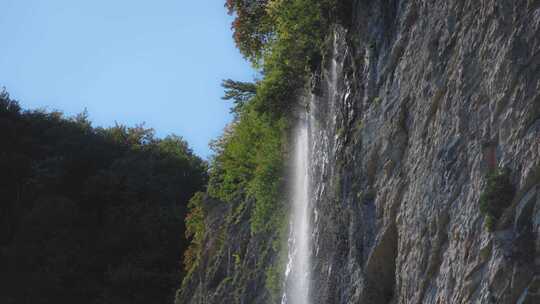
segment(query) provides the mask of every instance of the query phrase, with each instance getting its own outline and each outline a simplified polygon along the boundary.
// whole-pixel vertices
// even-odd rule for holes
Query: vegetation
[[[336,20],[335,11],[347,11],[337,7],[348,1],[326,0],[227,0],[225,4],[230,14],[236,16],[233,24],[234,38],[239,50],[261,72],[262,78],[253,83],[239,82],[228,79],[224,81],[225,99],[233,102],[234,121],[226,128],[223,135],[211,144],[215,154],[210,163],[208,195],[232,205],[229,210],[250,210],[251,235],[268,242],[262,246],[273,252],[265,252],[259,260],[270,261],[271,265],[264,265],[268,290],[274,297],[279,293],[283,264],[277,259],[267,259],[279,252],[286,227],[283,180],[284,163],[288,154],[287,136],[290,126],[290,114],[294,108],[297,97],[307,82],[309,74],[320,66],[328,41],[331,25]],[[192,216],[188,218],[188,231],[194,242],[186,257],[186,265],[188,269],[196,265],[197,256],[201,254],[196,231],[204,225],[204,214],[198,211],[197,203],[193,203]],[[228,220],[225,225],[237,224],[236,220]]]
[[[226,6],[230,14],[234,14],[236,18],[233,24],[234,35],[237,46],[247,59],[262,71],[264,78],[258,83],[255,101],[258,105],[259,111],[279,116],[290,110],[299,88],[302,88],[310,71],[315,69],[320,63],[325,45],[325,39],[328,35],[338,1],[334,0],[294,0],[290,1],[280,0],[227,0]]]
[[[239,113],[240,118],[231,125],[221,138],[214,142],[212,146],[216,154],[211,164],[209,187],[209,194],[226,202],[244,201],[248,198],[254,198],[256,202],[251,222],[254,234],[272,228],[272,216],[280,210],[276,200],[280,198],[281,174],[283,163],[283,133],[286,127],[285,119],[273,121],[255,111],[252,103]]]
[[[265,272],[266,280],[266,289],[270,292],[271,303],[278,303],[280,300],[282,286],[283,268],[282,263],[277,263],[272,265],[266,269],[266,274]]]
[[[227,100],[231,100],[235,103],[231,109],[231,113],[236,114],[240,113],[244,105],[246,104],[255,96],[257,87],[254,83],[246,82],[235,81],[230,79],[227,79],[222,82],[222,86],[224,87],[226,91],[225,96],[221,99]]]
[[[488,172],[486,188],[482,194],[481,194],[479,203],[481,212],[485,217],[485,222],[486,228],[490,231],[494,230],[496,222],[501,216],[503,212],[511,203],[515,190],[513,185],[511,184],[509,176],[509,171],[501,168]]]
[[[203,202],[204,198],[204,194],[201,192],[197,192],[190,200],[188,205],[189,211],[185,219],[186,227],[185,235],[187,239],[191,239],[191,243],[184,253],[184,266],[187,271],[191,271],[197,264],[199,260],[203,242],[205,230]]]
[[[235,120],[218,140],[212,144],[216,156],[211,162],[209,194],[226,202],[243,201],[251,196],[256,201],[251,221],[253,233],[276,230],[283,220],[277,217],[282,217],[281,194],[282,175],[284,158],[287,150],[285,136],[289,126],[287,116],[294,104],[299,91],[305,84],[308,73],[319,64],[324,44],[324,39],[328,34],[331,22],[330,13],[336,4],[335,0],[322,0],[318,1],[300,0],[287,1],[279,0],[227,0],[226,5],[230,14],[235,15],[233,26],[235,41],[240,51],[262,72],[263,78],[255,83],[236,82],[231,80],[223,81],[226,92],[224,99],[233,100],[234,106]]]
[[[170,303],[183,274],[177,260],[189,243],[181,237],[184,233],[183,219],[186,213],[188,199],[196,192],[202,190],[207,180],[206,163],[194,155],[184,140],[174,135],[161,139],[155,138],[152,130],[139,126],[131,128],[119,125],[111,128],[93,128],[85,113],[72,118],[66,118],[59,112],[22,111],[18,103],[10,99],[6,92],[0,92],[0,137],[4,143],[0,152],[0,229],[0,276],[2,283],[0,294],[0,303]],[[198,228],[192,227],[188,219],[188,236],[198,239]]]

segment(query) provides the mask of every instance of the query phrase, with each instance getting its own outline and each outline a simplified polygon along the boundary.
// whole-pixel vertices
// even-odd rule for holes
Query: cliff
[[[317,72],[312,75],[310,88],[298,102],[305,104],[310,116],[310,136],[313,239],[311,303],[538,303],[540,299],[540,1],[386,1],[353,1],[351,18],[346,26],[334,26],[328,49]],[[280,303],[279,284],[269,284],[274,278],[267,268],[280,260],[280,253],[272,248],[279,232],[252,235],[249,229],[250,203],[225,204],[206,198],[207,229],[200,264],[185,281],[177,297],[177,303]]]

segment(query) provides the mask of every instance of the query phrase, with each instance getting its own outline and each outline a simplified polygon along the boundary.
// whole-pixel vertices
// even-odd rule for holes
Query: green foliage
[[[358,192],[357,194],[357,198],[360,203],[364,204],[368,204],[373,202],[376,198],[376,194],[375,190],[370,188],[363,191]]]
[[[227,0],[226,6],[231,14],[235,14],[235,20],[233,26],[235,33],[235,40],[240,51],[257,67],[261,68],[264,78],[258,83],[256,99],[259,111],[279,116],[290,109],[294,99],[298,93],[298,89],[302,88],[310,71],[317,67],[321,60],[324,47],[324,42],[329,32],[332,16],[338,6],[336,0],[293,0],[289,1],[281,0]]]
[[[291,109],[292,102],[298,93],[298,89],[302,88],[306,81],[310,71],[314,70],[320,63],[322,56],[325,38],[329,29],[329,20],[322,15],[329,7],[328,1],[294,0],[290,1],[276,0],[269,3],[267,11],[273,21],[273,39],[265,45],[261,66],[265,77],[260,83],[257,96],[260,109],[270,113],[285,113]]]
[[[494,231],[495,227],[495,224],[496,220],[492,215],[488,214],[486,214],[485,217],[485,221],[484,223],[487,230],[491,232]]]
[[[358,120],[355,126],[356,131],[361,131],[363,129],[364,125],[362,120]]]
[[[330,28],[330,13],[336,6],[335,0],[294,0],[290,1],[278,0],[227,0],[226,5],[230,13],[235,15],[234,29],[236,42],[241,52],[262,70],[263,79],[255,84],[225,80],[223,85],[226,90],[224,99],[233,100],[235,104],[232,110],[236,115],[235,120],[225,131],[222,136],[211,144],[216,154],[211,163],[210,178],[208,191],[210,195],[227,202],[242,201],[252,197],[255,201],[251,221],[252,233],[276,230],[281,223],[277,218],[283,215],[280,192],[285,148],[284,139],[287,129],[287,116],[290,111],[298,93],[305,83],[307,75],[320,63],[325,40]]]
[[[328,29],[328,23],[333,19],[343,19],[341,12],[343,7],[350,1],[321,0],[226,0],[226,5],[231,15],[235,15],[235,19],[232,25],[235,41],[239,49],[246,57],[256,64],[265,60],[270,48],[275,41],[283,39],[290,39],[292,35],[296,35],[300,40],[298,46],[306,42],[305,37],[320,38],[317,33]]]
[[[378,96],[376,96],[375,98],[374,96],[373,103],[375,106],[379,106],[381,102],[381,98]]]
[[[271,231],[280,226],[282,215],[282,205],[280,204],[283,197],[281,193],[282,185],[282,172],[284,163],[282,149],[283,151],[282,137],[285,127],[285,122],[281,120],[266,130],[265,135],[261,142],[260,147],[257,152],[257,165],[255,169],[254,176],[249,185],[248,190],[248,194],[255,198],[257,202],[254,209],[251,220],[252,231],[256,233],[260,231]]]
[[[184,253],[184,266],[187,271],[191,271],[197,264],[200,257],[204,238],[205,228],[203,203],[204,199],[204,193],[198,191],[190,200],[188,204],[189,212],[186,216],[185,221],[186,229],[185,234],[186,238],[191,240],[190,244]]]
[[[241,263],[241,257],[239,253],[234,253],[233,255],[235,267],[240,267]]]
[[[486,227],[490,231],[492,231],[496,222],[501,216],[504,211],[511,203],[515,191],[514,186],[510,183],[509,171],[505,169],[497,169],[488,173],[486,177],[487,181],[485,190],[480,196],[479,204],[480,206],[480,211],[486,218]]]
[[[265,279],[266,289],[269,291],[271,299],[271,303],[278,303],[280,298],[280,294],[282,290],[282,281],[283,277],[282,272],[283,274],[281,267],[278,265],[272,265],[271,267],[267,268],[266,273],[266,281]]]
[[[239,119],[231,125],[229,130],[212,145],[216,155],[211,164],[209,188],[209,194],[226,202],[242,201],[252,197],[256,202],[251,220],[252,230],[255,233],[269,229],[272,225],[272,218],[280,208],[276,200],[280,198],[280,190],[283,162],[283,134],[286,127],[285,120],[276,121],[269,119],[253,109],[251,104],[239,113]]]
[[[272,36],[272,21],[267,12],[267,7],[269,0],[227,0],[225,5],[231,15],[235,14],[235,19],[232,25],[234,32],[234,39],[239,50],[248,58],[255,61],[260,59],[264,46]]]
[[[242,53],[262,70],[264,78],[255,84],[226,80],[223,84],[226,90],[225,99],[232,99],[235,103],[233,111],[236,115],[235,121],[213,145],[216,155],[212,162],[210,174],[209,194],[227,202],[254,198],[256,202],[251,219],[252,233],[275,230],[282,223],[276,219],[282,215],[281,197],[280,192],[285,146],[284,136],[287,130],[287,116],[290,111],[298,93],[305,83],[308,73],[319,64],[324,44],[324,39],[329,32],[330,17],[328,13],[335,5],[334,0],[318,1],[301,0],[285,1],[281,0],[259,1],[228,0],[226,6],[231,14],[235,14],[236,19],[233,25],[237,44]]]
[[[266,267],[265,278],[265,282],[266,288],[270,294],[271,303],[275,303],[279,302],[283,291],[283,286],[282,281],[288,259],[288,254],[287,250],[282,250],[283,248],[287,248],[288,236],[288,216],[283,215],[275,218],[278,219],[282,222],[277,225],[278,229],[276,233],[270,248],[273,253],[273,262]]]
[[[210,145],[216,154],[211,163],[209,189],[209,194],[224,201],[229,202],[239,198],[244,199],[246,195],[247,184],[252,180],[257,164],[257,148],[269,127],[260,118],[255,112],[247,110],[241,113],[239,119],[231,124],[222,136]]]
[[[183,274],[178,264],[178,258],[187,246],[187,240],[178,237],[184,233],[183,219],[186,213],[188,199],[196,192],[203,190],[207,180],[206,163],[192,153],[184,140],[175,135],[162,139],[155,138],[152,130],[139,126],[131,128],[119,125],[111,128],[93,128],[86,113],[67,119],[60,112],[22,111],[16,101],[11,100],[5,91],[0,96],[0,137],[5,144],[0,151],[0,256],[0,278],[4,285],[0,297],[0,303],[165,303],[172,302],[174,288],[178,285]]]
[[[227,79],[222,82],[222,85],[225,90],[225,95],[221,99],[227,100],[231,100],[235,103],[231,110],[231,113],[240,113],[244,105],[248,102],[254,97],[256,93],[257,87],[255,83],[247,82],[236,81],[229,79]]]

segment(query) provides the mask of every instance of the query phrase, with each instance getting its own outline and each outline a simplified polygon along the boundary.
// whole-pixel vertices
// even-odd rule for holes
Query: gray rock
[[[333,90],[322,81],[320,102],[333,102],[332,110],[318,115],[321,126],[335,121],[333,128],[326,128],[313,135],[317,154],[322,154],[333,169],[328,179],[315,180],[316,186],[328,192],[315,201],[321,217],[316,228],[319,233],[315,246],[322,248],[345,248],[341,250],[319,250],[314,273],[322,272],[323,265],[332,265],[335,276],[314,277],[313,300],[317,303],[516,303],[537,273],[531,254],[539,260],[540,226],[536,224],[530,233],[532,223],[537,223],[540,206],[535,194],[540,180],[526,180],[531,169],[540,165],[540,132],[529,115],[536,113],[540,96],[540,2],[482,1],[357,1],[354,26],[348,29],[336,28],[336,58],[364,56],[364,60],[347,60],[362,66],[347,67],[338,59],[339,78],[338,97],[349,91],[356,95],[334,100],[324,99],[325,91]],[[490,233],[483,227],[483,216],[479,213],[478,200],[485,186],[482,144],[486,139],[496,148],[497,165],[510,167],[512,181],[522,198],[508,210],[512,224],[503,230]],[[358,191],[376,193],[372,211],[368,212],[370,201],[359,211],[345,203],[357,199]],[[339,129],[358,138],[343,143],[333,135]],[[389,230],[395,226],[395,246],[383,245]],[[340,190],[335,189],[330,180],[340,180]],[[355,224],[355,234],[348,233],[347,226]],[[363,126],[360,131],[346,129],[357,125]],[[377,45],[376,49],[369,49],[369,44]],[[537,244],[531,251],[531,240]],[[330,76],[331,70],[320,74]],[[334,213],[349,214],[340,217]]]

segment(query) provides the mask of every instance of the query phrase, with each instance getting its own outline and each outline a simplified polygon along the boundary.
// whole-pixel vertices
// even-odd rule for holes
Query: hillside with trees
[[[119,125],[109,128],[94,128],[85,113],[69,118],[58,112],[24,111],[4,90],[0,95],[0,137],[3,143],[0,153],[0,303],[116,303],[172,303],[174,291],[183,277],[181,259],[188,242],[185,238],[184,219],[189,198],[196,192],[203,190],[207,181],[207,163],[194,154],[182,138],[174,135],[161,139],[155,137],[153,130],[143,126],[129,127]]]

